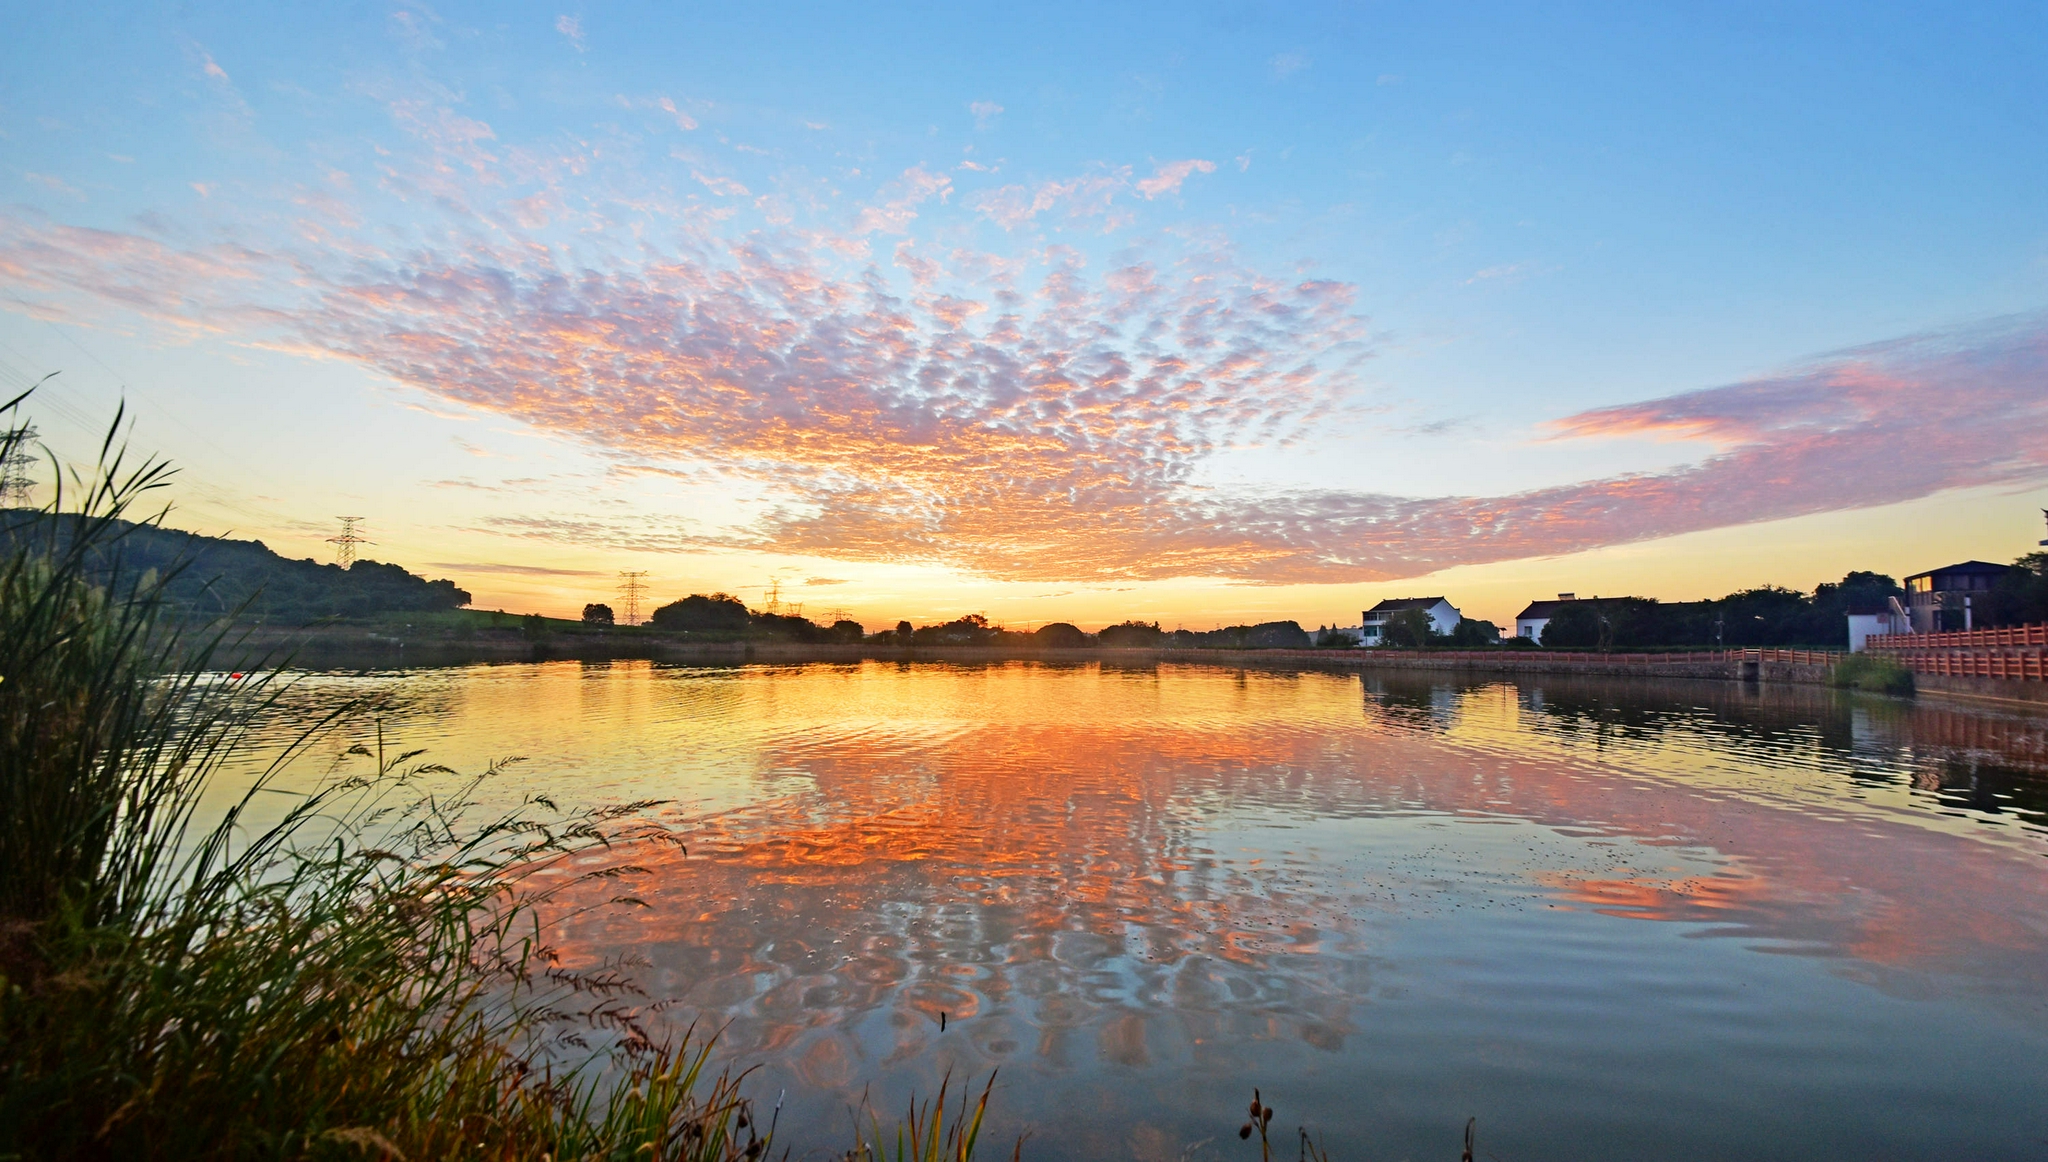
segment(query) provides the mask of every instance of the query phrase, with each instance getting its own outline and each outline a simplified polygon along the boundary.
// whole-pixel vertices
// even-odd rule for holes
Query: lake
[[[848,1110],[868,1092],[887,1115],[940,1080],[999,1073],[990,1130],[1004,1143],[1028,1129],[1025,1158],[1256,1158],[1235,1135],[1255,1084],[1276,1109],[1275,1138],[1287,1158],[1303,1125],[1338,1159],[1456,1159],[1466,1118],[1477,1117],[1480,1156],[1503,1159],[2040,1157],[2048,1143],[2048,717],[1923,699],[1916,703],[1802,687],[1559,678],[1450,681],[1439,675],[1109,665],[857,663],[717,668],[569,662],[306,676],[289,698],[303,716],[350,697],[375,696],[387,739],[464,770],[518,755],[489,793],[508,802],[534,790],[581,804],[658,798],[689,854],[636,852],[638,907],[579,915],[557,933],[572,964],[621,963],[646,991],[662,1028],[723,1028],[722,1053],[757,1068],[747,1087],[814,1158],[847,1144]]]

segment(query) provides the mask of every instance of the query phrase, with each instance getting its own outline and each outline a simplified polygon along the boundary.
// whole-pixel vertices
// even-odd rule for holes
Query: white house
[[[1847,612],[1847,633],[1850,652],[1863,652],[1870,636],[1913,633],[1910,612],[1893,596],[1886,606],[1865,606],[1851,607]]]
[[[1560,607],[1576,600],[1575,593],[1560,593],[1555,601],[1532,601],[1515,619],[1515,636],[1540,643],[1543,631],[1550,619]]]
[[[1458,609],[1441,596],[1383,600],[1371,609],[1363,612],[1360,645],[1375,646],[1382,643],[1386,625],[1395,614],[1408,610],[1421,610],[1429,617],[1432,632],[1442,635],[1449,635],[1463,619]]]

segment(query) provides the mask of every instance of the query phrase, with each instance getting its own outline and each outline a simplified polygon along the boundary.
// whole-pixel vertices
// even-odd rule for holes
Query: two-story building
[[[1441,635],[1450,635],[1463,619],[1458,609],[1441,596],[1383,600],[1369,610],[1363,611],[1360,645],[1375,646],[1384,643],[1386,625],[1396,614],[1409,610],[1421,610],[1429,619],[1432,632]]]
[[[1973,560],[1906,577],[1907,605],[1912,624],[1912,632],[1921,633],[1974,629],[1974,602],[1993,587],[2010,566]]]

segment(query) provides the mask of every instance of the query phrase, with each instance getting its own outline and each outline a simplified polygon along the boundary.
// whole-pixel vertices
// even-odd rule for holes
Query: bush
[[[585,604],[582,612],[581,619],[584,624],[609,626],[614,624],[614,612],[608,604],[598,603]]]
[[[1914,672],[1889,658],[1879,655],[1860,653],[1850,655],[1830,669],[1828,683],[1838,688],[1852,688],[1879,693],[1907,695],[1915,692]]]

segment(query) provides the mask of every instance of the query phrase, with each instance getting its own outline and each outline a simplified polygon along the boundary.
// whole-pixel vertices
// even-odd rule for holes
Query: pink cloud
[[[1205,160],[1191,159],[1165,163],[1156,166],[1152,177],[1137,182],[1135,188],[1142,197],[1151,200],[1163,194],[1177,193],[1188,177],[1195,173],[1209,174],[1215,172],[1215,163]]]
[[[858,236],[878,231],[895,234],[903,233],[917,216],[917,207],[935,196],[943,200],[953,191],[951,178],[941,173],[933,173],[920,166],[913,166],[883,188],[884,203],[863,207],[853,231]]]
[[[114,306],[181,328],[212,328],[267,348],[358,362],[444,403],[506,417],[597,449],[625,471],[710,473],[755,484],[774,501],[744,528],[654,527],[631,515],[525,514],[492,525],[506,535],[663,549],[758,547],[852,561],[930,561],[1001,578],[1072,582],[1203,575],[1266,583],[1381,579],[1918,497],[1964,485],[2048,480],[2048,322],[2035,318],[1834,354],[1778,376],[1589,411],[1555,421],[1550,440],[1655,439],[1698,443],[1698,459],[1669,471],[1576,481],[1504,496],[1408,497],[1349,491],[1218,489],[1203,472],[1226,449],[1304,439],[1357,388],[1356,366],[1371,353],[1353,286],[1273,277],[1242,266],[1227,249],[1157,242],[1105,269],[1065,246],[923,252],[907,236],[874,265],[868,236],[902,234],[954,192],[950,178],[915,165],[884,184],[847,232],[801,226],[721,237],[683,202],[601,167],[598,148],[549,151],[499,141],[491,126],[430,102],[396,101],[391,110],[417,144],[384,170],[384,187],[446,216],[402,242],[345,214],[293,207],[294,230],[263,246],[177,244],[178,230],[152,236],[71,226],[25,211],[0,211],[0,276],[45,316],[92,322]],[[1123,168],[982,192],[969,208],[1010,228],[1049,216],[1108,220],[1118,197],[1167,195],[1212,162],[1165,162],[1141,182]],[[844,204],[823,200],[781,212],[843,222]],[[585,237],[572,258],[556,237],[567,225]]]

